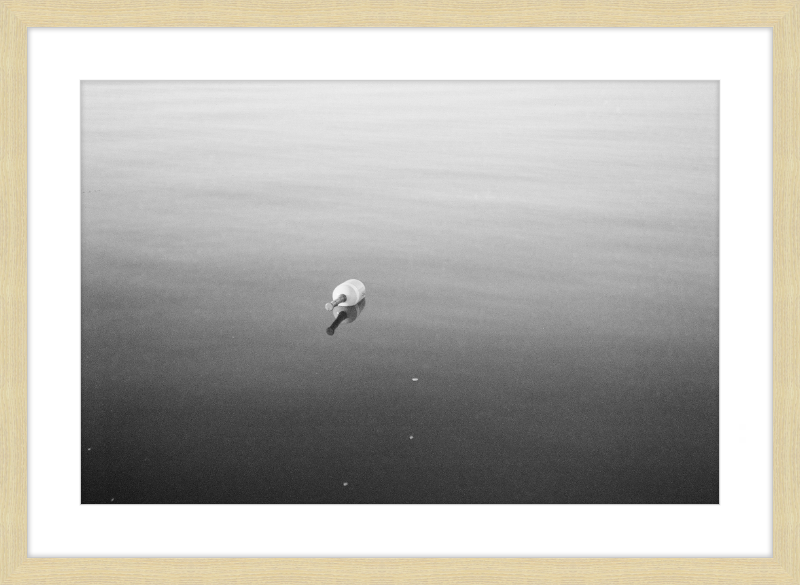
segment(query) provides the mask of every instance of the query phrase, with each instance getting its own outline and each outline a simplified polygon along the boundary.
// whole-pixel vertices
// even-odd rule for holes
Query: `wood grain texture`
[[[384,27],[399,26],[428,27],[544,27],[559,26],[582,27],[669,27],[772,26],[792,9],[792,1],[768,1],[758,2],[739,0],[710,2],[664,1],[643,2],[566,0],[548,2],[480,0],[459,1],[407,0],[282,0],[260,1],[249,0],[211,1],[186,0],[176,1],[141,0],[105,1],[49,1],[17,0],[3,3],[30,27],[279,27],[350,26]]]
[[[800,365],[798,340],[800,336],[800,217],[798,188],[800,181],[800,1],[657,1],[605,2],[574,0],[527,2],[476,0],[462,2],[399,0],[367,1],[129,1],[0,1],[0,292],[0,584],[267,583],[308,584],[410,583],[421,584],[643,583],[752,584],[800,583]],[[774,62],[773,291],[774,388],[773,559],[141,559],[27,559],[27,198],[27,138],[26,133],[27,27],[241,27],[357,26],[578,27],[773,27]]]
[[[26,555],[27,521],[27,217],[27,151],[26,118],[27,77],[26,32],[24,26],[9,8],[3,5],[0,11],[0,40],[2,53],[0,57],[0,179],[2,183],[0,197],[0,497],[0,583],[5,583],[15,568],[23,565]]]
[[[800,454],[800,361],[798,357],[798,340],[800,336],[800,303],[798,271],[800,223],[798,215],[800,159],[799,143],[800,139],[800,48],[797,43],[800,24],[800,8],[795,4],[773,30],[773,292],[773,534],[774,558],[796,581],[800,579]]]

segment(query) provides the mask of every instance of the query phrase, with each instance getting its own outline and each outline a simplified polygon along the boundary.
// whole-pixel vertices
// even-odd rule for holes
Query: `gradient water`
[[[714,503],[718,501],[718,340],[719,84],[711,82],[83,82],[82,89],[82,498],[83,503],[311,503]],[[333,316],[322,308],[336,285],[351,277],[366,283],[368,302],[356,320],[326,334]]]

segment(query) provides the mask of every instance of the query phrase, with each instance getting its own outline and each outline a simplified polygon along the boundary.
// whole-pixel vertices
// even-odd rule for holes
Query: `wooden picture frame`
[[[2,178],[0,210],[0,495],[0,584],[25,583],[454,583],[800,583],[800,360],[797,342],[800,320],[798,253],[800,249],[800,196],[798,192],[800,167],[800,0],[697,2],[675,0],[622,2],[605,0],[522,2],[475,0],[459,3],[407,0],[389,3],[369,2],[274,0],[151,2],[144,0],[122,0],[113,3],[85,0],[44,3],[34,0],[0,0],[0,174]],[[285,559],[27,558],[27,27],[318,27],[387,27],[770,27],[773,33],[773,558],[718,558],[482,559],[478,558],[352,559]]]

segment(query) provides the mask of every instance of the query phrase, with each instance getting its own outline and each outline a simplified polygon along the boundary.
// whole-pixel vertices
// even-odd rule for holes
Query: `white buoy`
[[[325,305],[326,310],[330,311],[335,307],[340,305],[345,307],[357,305],[365,296],[365,285],[360,281],[356,279],[350,279],[338,285],[333,291],[332,296],[332,301]]]

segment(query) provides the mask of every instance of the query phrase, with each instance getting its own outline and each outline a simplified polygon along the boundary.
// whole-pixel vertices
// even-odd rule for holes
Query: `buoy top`
[[[339,296],[330,302],[325,304],[325,310],[330,311],[335,307],[346,301],[347,297],[345,294],[340,294]]]
[[[354,279],[350,279],[338,285],[333,291],[332,296],[332,301],[325,305],[326,310],[330,311],[335,307],[340,305],[345,307],[357,305],[365,296],[365,286],[360,280]]]

